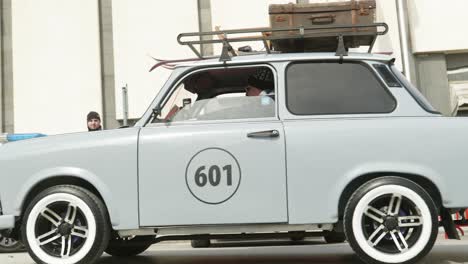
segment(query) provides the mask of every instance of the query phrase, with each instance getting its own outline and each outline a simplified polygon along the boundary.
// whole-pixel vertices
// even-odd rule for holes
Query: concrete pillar
[[[1,104],[0,102],[1,110],[1,128],[2,132],[13,133],[14,131],[14,113],[13,90],[13,80],[12,47],[12,9],[11,0],[0,0],[0,60],[1,64],[0,69],[0,88]]]
[[[210,0],[198,0],[198,2],[199,28],[200,32],[212,31],[213,30],[212,25],[211,4]],[[211,44],[202,44],[200,48],[201,50],[201,54],[204,56],[208,56],[213,55],[213,45]],[[205,40],[212,39],[212,36],[203,36],[201,40]]]
[[[412,43],[410,31],[408,11],[408,6],[406,0],[396,0],[396,10],[398,21],[398,26],[400,45],[402,65],[403,67],[403,73],[406,77],[413,85],[417,86],[418,81],[418,77],[416,71],[415,58],[413,54]]]
[[[436,109],[446,116],[450,116],[452,113],[451,101],[449,83],[447,73],[447,69],[446,56],[443,54],[429,54],[425,55],[416,55],[416,61],[419,84],[419,87],[421,91]]]
[[[114,67],[113,29],[112,16],[112,0],[99,0],[100,45],[101,55],[101,59],[102,105],[103,127],[107,129],[119,128],[120,124],[116,119],[115,90]]]

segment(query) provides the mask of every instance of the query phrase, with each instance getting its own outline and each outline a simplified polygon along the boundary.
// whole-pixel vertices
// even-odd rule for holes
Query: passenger
[[[88,113],[87,118],[87,123],[88,131],[97,131],[102,130],[101,121],[100,115],[96,112],[94,111],[92,111]]]
[[[271,70],[267,68],[263,67],[262,68],[258,68],[256,72],[247,79],[248,85],[245,89],[246,93],[246,96],[257,96],[268,95],[274,98],[274,85],[273,74]]]

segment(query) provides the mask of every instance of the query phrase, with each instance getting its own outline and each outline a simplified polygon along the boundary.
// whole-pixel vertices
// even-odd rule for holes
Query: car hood
[[[113,143],[120,138],[120,134],[121,129],[117,129],[115,130],[107,130],[91,132],[82,132],[66,134],[55,135],[44,137],[35,138],[6,143],[0,146],[0,161],[17,160],[19,157],[34,156],[40,155],[41,156],[64,151],[68,151],[88,149],[90,150]],[[137,134],[136,128],[127,128],[124,130],[133,129]]]

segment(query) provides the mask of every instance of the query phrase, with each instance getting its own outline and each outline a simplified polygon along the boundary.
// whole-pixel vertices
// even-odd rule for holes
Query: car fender
[[[118,226],[120,222],[119,211],[112,201],[114,201],[113,196],[108,187],[93,173],[85,169],[73,167],[56,167],[42,170],[29,177],[27,181],[23,183],[14,204],[15,215],[18,216],[21,214],[24,205],[26,199],[30,191],[41,182],[54,177],[73,177],[81,179],[91,184],[99,193],[103,199],[106,206],[113,226]]]
[[[429,167],[421,164],[398,162],[375,162],[369,163],[362,164],[351,169],[338,181],[333,190],[334,191],[329,192],[329,196],[327,200],[333,203],[329,205],[338,208],[339,204],[339,199],[349,184],[354,180],[360,177],[371,174],[385,174],[385,176],[397,176],[401,174],[409,174],[421,176],[432,182],[437,188],[438,188],[443,200],[444,198],[444,194],[448,192],[446,185],[442,179],[440,174],[436,171]],[[442,200],[444,204],[450,201]],[[338,192],[340,196],[335,196]]]

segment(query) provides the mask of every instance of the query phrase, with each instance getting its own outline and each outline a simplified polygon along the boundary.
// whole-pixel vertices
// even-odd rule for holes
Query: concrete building
[[[275,3],[287,3],[294,0],[239,0],[232,2],[213,0],[158,1],[150,0],[132,1],[128,0],[0,0],[0,98],[0,120],[2,131],[11,133],[34,132],[53,134],[73,132],[86,130],[85,116],[91,109],[102,113],[105,128],[114,128],[120,126],[123,115],[122,87],[128,86],[128,118],[138,120],[165,81],[171,71],[161,68],[151,73],[147,72],[157,59],[174,59],[194,57],[193,53],[186,47],[179,46],[176,41],[177,34],[184,32],[212,30],[216,26],[227,29],[269,26],[268,5]],[[389,52],[397,59],[396,64],[442,113],[449,115],[468,113],[468,36],[463,34],[468,23],[468,0],[377,0],[377,20],[388,23],[391,31],[376,43],[375,52]],[[221,47],[204,46],[201,51],[206,54],[217,53]],[[325,0],[310,0],[310,2],[333,2]]]

